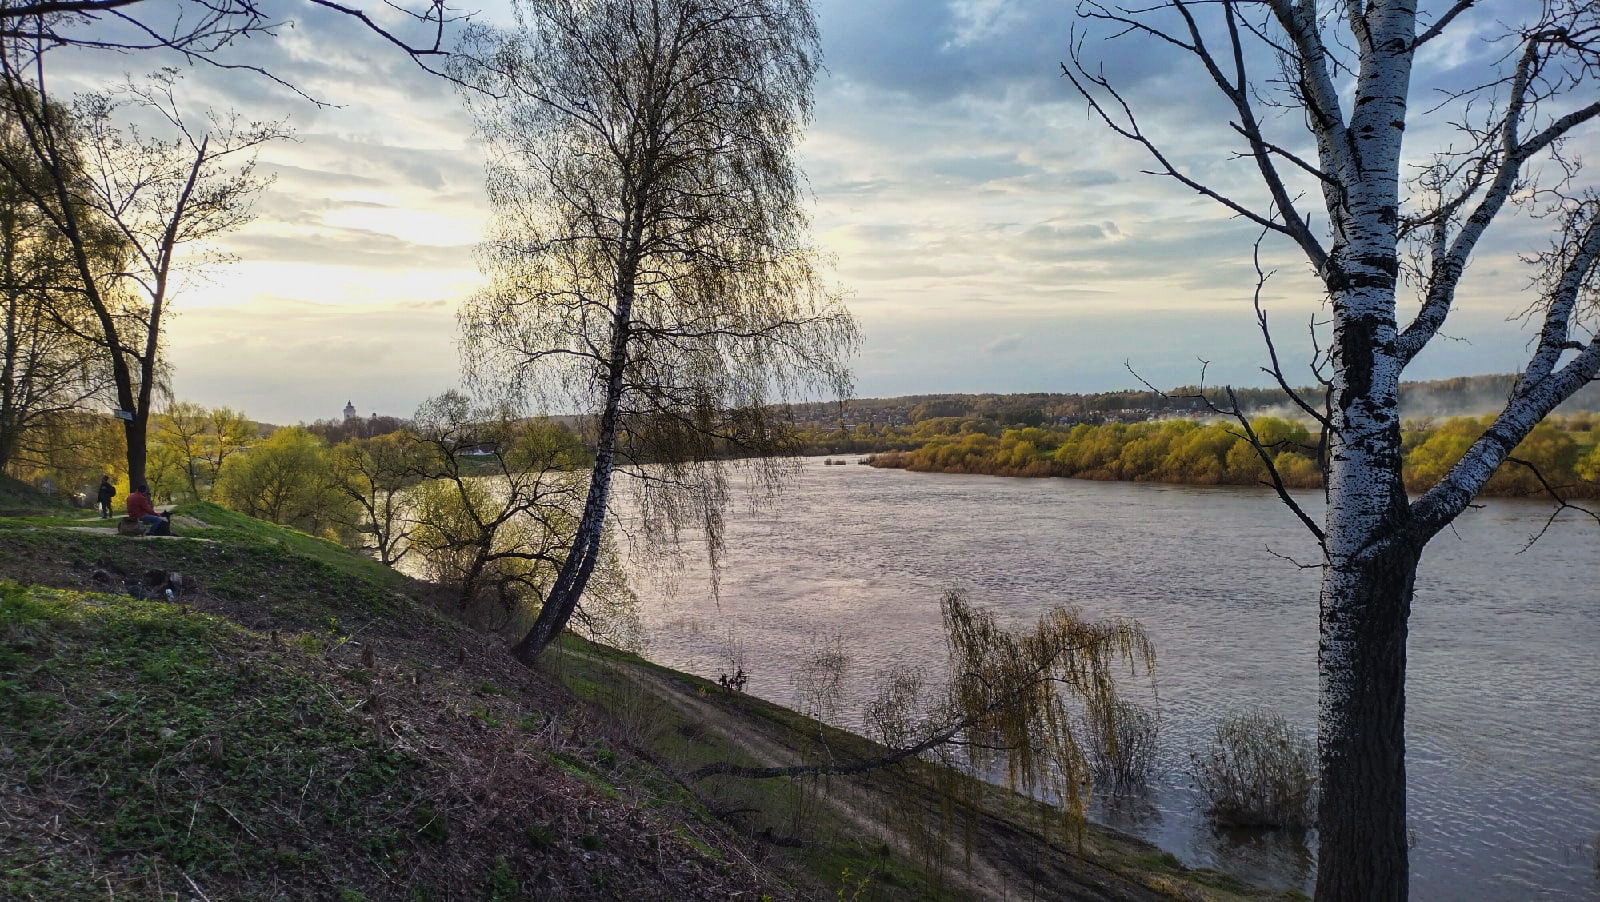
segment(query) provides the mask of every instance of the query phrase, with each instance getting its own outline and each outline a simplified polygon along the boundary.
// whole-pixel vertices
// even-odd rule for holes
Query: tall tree
[[[518,395],[578,405],[593,415],[594,462],[579,528],[532,628],[514,650],[529,661],[565,627],[601,557],[613,472],[639,476],[646,526],[668,535],[688,521],[704,527],[715,553],[727,489],[723,456],[766,458],[786,451],[788,434],[771,401],[809,391],[846,392],[850,377],[840,358],[857,341],[853,319],[819,284],[792,150],[810,110],[818,37],[807,0],[521,0],[515,31],[472,31],[460,76],[479,90],[466,95],[490,149],[489,195],[496,217],[480,255],[492,285],[461,309],[464,348],[475,372],[500,377]],[[770,463],[757,471],[775,479],[779,468]]]
[[[208,115],[204,131],[185,120],[174,95],[174,72],[157,73],[149,87],[130,86],[119,95],[83,94],[73,103],[71,124],[65,122],[47,92],[41,47],[23,48],[6,43],[0,53],[0,112],[19,125],[24,155],[0,158],[0,168],[28,191],[30,200],[70,249],[76,305],[94,324],[84,336],[100,346],[111,372],[113,396],[124,425],[129,479],[136,485],[145,480],[149,420],[163,366],[162,327],[181,272],[195,260],[184,257],[189,248],[248,222],[254,199],[269,181],[254,172],[255,153],[261,144],[287,135],[281,125],[240,121],[239,117]],[[124,248],[121,270],[107,274],[95,266],[95,237],[84,212],[92,210]],[[172,138],[151,137],[116,121],[128,105],[169,125]],[[23,180],[33,165],[44,173],[43,184]]]
[[[1075,40],[1073,64],[1061,67],[1106,126],[1150,151],[1158,171],[1299,248],[1326,290],[1332,322],[1327,406],[1296,398],[1328,433],[1327,508],[1319,523],[1282,494],[1323,547],[1319,659],[1321,792],[1317,897],[1323,900],[1403,899],[1408,894],[1404,730],[1407,627],[1419,560],[1428,541],[1455,519],[1542,418],[1600,372],[1600,341],[1595,340],[1600,197],[1564,142],[1591,129],[1600,112],[1600,6],[1581,0],[1494,3],[1492,17],[1474,18],[1475,0],[1453,0],[1419,16],[1417,0],[1209,0],[1170,0],[1136,10],[1087,1],[1079,9],[1085,18],[1191,59],[1230,111],[1236,157],[1258,179],[1259,193],[1250,197],[1198,179],[1135,118],[1132,104],[1083,54],[1088,42]],[[1543,223],[1554,239],[1536,257],[1540,295],[1529,312],[1538,328],[1527,363],[1503,408],[1420,497],[1409,500],[1403,483],[1398,387],[1402,372],[1437,335],[1452,312],[1471,256],[1494,224],[1519,213]],[[1414,63],[1427,44],[1469,27],[1488,28],[1507,50],[1464,89],[1412,106]],[[1445,133],[1444,147],[1402,155],[1402,136]],[[1396,294],[1407,286],[1418,295],[1416,311],[1402,323]],[[1320,199],[1324,218],[1314,219],[1301,191]],[[1410,182],[1403,177],[1402,162],[1423,164]]]
[[[107,388],[109,371],[93,343],[83,338],[87,318],[70,301],[69,287],[73,278],[71,249],[31,201],[31,194],[44,188],[49,180],[40,167],[31,164],[18,123],[8,117],[0,126],[0,155],[16,162],[11,172],[0,172],[0,361],[0,473],[6,470],[19,453],[28,452],[36,461],[50,450],[37,441],[58,431],[44,428],[49,422],[88,403]],[[93,246],[92,265],[101,273],[116,270],[120,245],[100,232],[103,239]],[[93,211],[84,209],[81,215],[92,219]],[[28,187],[18,182],[18,178],[29,179]]]

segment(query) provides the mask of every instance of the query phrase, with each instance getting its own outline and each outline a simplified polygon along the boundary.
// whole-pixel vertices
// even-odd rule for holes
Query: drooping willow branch
[[[1088,782],[1089,768],[1075,740],[1063,695],[1078,699],[1091,714],[1112,720],[1116,717],[1116,670],[1125,663],[1133,673],[1153,674],[1154,652],[1140,624],[1128,620],[1089,623],[1074,609],[1059,607],[1046,613],[1031,632],[1014,634],[1001,629],[992,612],[974,609],[960,592],[948,592],[941,604],[952,674],[946,689],[946,717],[941,725],[925,727],[919,740],[887,750],[883,755],[849,761],[758,767],[719,762],[703,766],[687,776],[692,781],[718,776],[758,779],[805,776],[848,776],[896,766],[940,747],[962,747],[974,765],[986,756],[1005,758],[1009,780],[1030,786],[1049,778],[1066,806],[1069,824],[1081,824],[1084,800],[1080,788]],[[987,741],[962,740],[978,733]]]

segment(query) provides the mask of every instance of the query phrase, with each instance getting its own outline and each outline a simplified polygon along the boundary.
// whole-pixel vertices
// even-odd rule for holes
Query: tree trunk
[[[1408,892],[1405,750],[1405,674],[1409,615],[1419,553],[1408,545],[1397,545],[1397,550],[1345,571],[1327,569],[1322,586],[1322,624],[1319,658],[1322,705],[1320,748],[1319,864],[1315,894],[1319,902],[1405,900]]]
[[[1319,847],[1316,898],[1321,902],[1396,902],[1407,898],[1409,879],[1406,833],[1405,686],[1408,621],[1421,543],[1410,536],[1410,508],[1400,480],[1397,380],[1371,378],[1388,366],[1351,366],[1343,375],[1368,383],[1358,402],[1337,413],[1326,530],[1327,555],[1320,593],[1319,690],[1320,801],[1318,815]]]
[[[124,421],[124,431],[126,446],[126,453],[130,490],[135,489],[146,482],[147,446],[147,436],[148,416],[134,410],[134,415],[132,419]]]
[[[547,594],[534,625],[512,651],[519,661],[530,665],[566,626],[586,587],[600,553],[613,466],[616,429],[616,412],[609,408],[603,420],[601,436],[584,509],[573,544],[551,589]]]
[[[629,324],[635,295],[634,281],[638,272],[638,251],[642,227],[636,207],[628,234],[622,239],[622,262],[615,283],[616,308],[613,312],[605,395],[590,482],[583,511],[572,545],[531,629],[511,651],[523,664],[531,664],[566,626],[587,586],[601,550],[613,471],[631,336]]]

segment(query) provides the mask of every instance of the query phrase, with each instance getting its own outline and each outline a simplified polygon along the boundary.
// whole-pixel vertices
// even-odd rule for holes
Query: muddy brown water
[[[961,588],[1013,626],[1025,626],[1054,603],[1073,603],[1095,616],[1126,615],[1143,621],[1158,650],[1156,694],[1163,723],[1160,771],[1146,797],[1097,803],[1094,819],[1148,838],[1189,864],[1216,867],[1264,886],[1309,888],[1315,868],[1315,836],[1220,832],[1206,826],[1187,776],[1188,754],[1203,748],[1220,718],[1249,706],[1270,705],[1310,732],[1315,730],[1316,573],[1289,562],[1314,560],[1312,543],[1293,516],[1266,490],[929,474],[825,464],[811,459],[776,504],[759,509],[737,502],[728,517],[726,554],[716,597],[692,548],[674,578],[639,578],[651,659],[714,678],[740,653],[751,677],[748,690],[779,703],[796,704],[795,669],[811,647],[842,633],[852,659],[838,722],[856,728],[875,675],[891,667],[919,667],[936,678],[944,666],[938,602],[946,588]],[[1600,899],[1600,523],[1567,514],[1524,552],[1551,512],[1542,502],[1491,500],[1432,542],[1421,566],[1410,637],[1408,761],[1414,899]]]

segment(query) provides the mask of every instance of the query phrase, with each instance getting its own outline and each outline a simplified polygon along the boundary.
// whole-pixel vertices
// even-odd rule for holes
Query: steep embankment
[[[686,785],[682,775],[705,763],[787,764],[821,755],[871,756],[871,744],[785,710],[605,648],[571,642],[536,671],[512,663],[499,639],[474,632],[432,611],[428,588],[327,543],[202,504],[186,510],[174,539],[120,539],[94,520],[0,519],[0,607],[0,894],[9,898],[387,899],[646,898],[1229,898],[1256,894],[1210,873],[1185,871],[1153,847],[1091,830],[1081,858],[1053,839],[1038,807],[1000,789],[984,789],[979,810],[952,810],[935,789],[952,775],[927,767],[844,780],[706,780]],[[175,571],[185,576],[174,603],[129,598]]]

